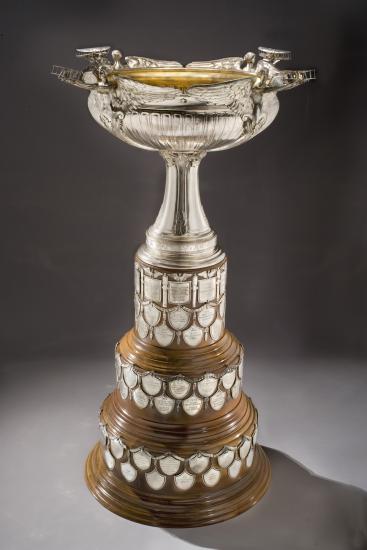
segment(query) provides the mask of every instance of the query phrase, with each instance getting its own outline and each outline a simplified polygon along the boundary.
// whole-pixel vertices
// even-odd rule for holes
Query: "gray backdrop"
[[[227,318],[228,326],[242,339],[252,354],[275,356],[327,355],[365,357],[367,352],[366,323],[366,167],[366,1],[285,1],[237,2],[211,1],[138,1],[108,2],[12,2],[2,9],[1,47],[2,85],[2,146],[1,150],[2,230],[1,308],[4,322],[1,334],[1,350],[9,357],[88,354],[111,354],[113,343],[132,323],[132,266],[134,252],[157,213],[163,195],[164,165],[158,154],[141,151],[120,142],[96,125],[87,111],[87,92],[64,85],[49,75],[51,65],[84,66],[74,56],[74,48],[108,43],[127,53],[189,61],[242,54],[263,45],[293,50],[294,60],[287,66],[319,69],[317,82],[280,95],[280,113],[270,128],[245,146],[208,156],[201,165],[201,189],[204,208],[230,259]]]
[[[367,437],[366,238],[366,53],[367,1],[219,1],[215,0],[87,2],[12,2],[0,7],[1,104],[1,307],[0,422],[2,449],[0,456],[0,548],[6,550],[103,550],[123,547],[144,550],[184,550],[208,548],[219,550],[346,550],[367,548]],[[260,442],[267,447],[274,477],[267,496],[249,512],[222,525],[190,530],[164,530],[133,524],[109,513],[92,499],[83,483],[83,463],[97,436],[97,409],[114,385],[113,345],[132,324],[133,255],[158,211],[163,196],[164,166],[158,154],[141,151],[120,142],[98,127],[87,111],[87,92],[62,84],[49,74],[52,63],[81,68],[74,56],[74,48],[108,44],[127,53],[185,61],[241,55],[262,45],[293,50],[295,59],[288,67],[318,68],[318,82],[280,94],[280,113],[271,127],[243,147],[206,156],[200,169],[203,205],[229,259],[227,325],[247,346],[245,387],[260,411]]]

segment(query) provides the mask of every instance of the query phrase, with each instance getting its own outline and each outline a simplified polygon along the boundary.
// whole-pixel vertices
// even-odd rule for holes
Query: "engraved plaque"
[[[170,303],[178,304],[182,304],[190,302],[190,282],[174,282],[170,281],[168,285],[168,299]]]
[[[122,364],[120,354],[117,352],[115,352],[115,366],[117,374],[117,376],[118,378],[121,373]]]
[[[243,377],[244,363],[242,359],[238,367],[238,375],[241,380]]]
[[[140,271],[136,266],[135,271],[135,290],[139,295],[141,294],[140,281],[141,276]]]
[[[206,327],[210,326],[214,320],[216,316],[216,311],[214,307],[209,306],[205,306],[204,308],[200,310],[197,316],[199,322],[201,326]]]
[[[126,385],[130,388],[132,388],[136,386],[138,379],[138,378],[133,369],[130,365],[129,367],[124,368],[124,372],[123,374]]]
[[[103,438],[105,439],[108,438],[108,434],[107,429],[105,424],[101,423],[99,423],[99,427]]]
[[[125,399],[128,397],[128,388],[127,386],[123,380],[121,380],[119,384],[119,388],[120,392],[122,398]]]
[[[218,482],[220,478],[220,471],[214,468],[210,468],[204,475],[203,473],[203,478],[204,482],[207,486],[211,487],[215,486]]]
[[[172,395],[177,399],[182,399],[189,393],[191,385],[186,380],[182,379],[175,379],[169,383],[169,389]]]
[[[174,404],[175,404],[174,400],[170,398],[167,395],[163,394],[154,399],[154,403],[158,411],[162,414],[167,414],[171,413],[174,408]]]
[[[164,486],[166,478],[162,475],[161,475],[156,469],[151,472],[145,474],[146,480],[148,484],[151,488],[155,490],[159,490]]]
[[[176,330],[181,330],[185,328],[188,324],[190,320],[190,313],[179,307],[169,311],[168,316],[169,323],[170,323],[172,327]]]
[[[136,325],[137,330],[140,337],[142,338],[146,338],[148,334],[149,330],[149,327],[141,315],[140,315],[137,320]]]
[[[197,387],[199,393],[204,397],[210,397],[215,391],[217,389],[218,381],[216,378],[210,375],[206,375],[203,379],[198,382]]]
[[[215,410],[220,410],[223,406],[225,402],[226,398],[226,394],[224,391],[218,390],[210,399],[210,403],[211,407]]]
[[[223,322],[221,319],[217,319],[211,326],[209,330],[210,330],[210,334],[212,339],[215,341],[219,339],[221,337],[223,328]]]
[[[192,347],[197,346],[202,341],[203,335],[203,330],[199,327],[198,326],[193,324],[187,329],[183,332],[183,338],[186,344]]]
[[[203,402],[200,398],[195,395],[192,395],[192,396],[183,401],[183,408],[186,413],[191,416],[193,416],[197,414],[201,409],[203,404]]]
[[[121,439],[113,439],[110,441],[110,445],[111,451],[113,455],[116,459],[120,459],[123,457],[125,450],[125,445],[119,440]]]
[[[232,479],[237,477],[239,474],[241,467],[241,461],[239,460],[235,460],[228,470],[229,475]]]
[[[225,315],[225,308],[226,302],[225,298],[223,298],[220,303],[219,306],[219,312],[222,319],[224,319]]]
[[[209,463],[209,457],[199,454],[197,454],[192,456],[189,460],[189,464],[190,468],[194,473],[198,474],[203,472],[208,467]]]
[[[249,468],[252,466],[254,455],[254,448],[252,448],[247,456],[246,461],[246,467]]]
[[[183,471],[182,473],[174,477],[174,482],[177,488],[184,491],[190,489],[193,485],[195,481],[195,477],[191,474],[186,471]]]
[[[145,319],[150,326],[155,326],[159,321],[161,316],[161,312],[152,304],[148,304],[144,306],[144,315]]]
[[[161,302],[161,280],[152,278],[146,275],[144,277],[144,295],[145,299],[150,300],[156,302]]]
[[[216,281],[215,277],[205,279],[200,279],[198,282],[198,299],[200,303],[211,301],[216,298]]]
[[[177,473],[180,467],[181,461],[176,458],[170,455],[167,456],[159,460],[159,465],[163,473],[167,475],[173,475]]]
[[[160,380],[154,376],[149,374],[150,375],[142,376],[142,386],[145,391],[148,395],[153,396],[157,395],[161,390],[162,386],[162,384],[161,380]]]
[[[107,435],[106,437],[102,432],[103,431],[101,431],[99,440],[102,446],[105,447],[107,445],[108,441]]]
[[[161,346],[165,347],[171,344],[174,338],[175,334],[166,324],[162,324],[154,328],[154,334],[157,341]]]
[[[133,399],[136,405],[141,409],[146,408],[149,403],[149,399],[142,389],[138,387],[138,388],[133,391]]]
[[[225,293],[226,285],[227,270],[225,269],[221,272],[220,285],[220,294],[222,295]]]
[[[111,471],[114,468],[115,464],[115,460],[114,458],[108,449],[105,449],[103,452],[104,459],[107,466]]]
[[[231,393],[233,398],[235,399],[239,396],[241,388],[241,382],[240,380],[236,380],[236,381],[232,388]]]
[[[146,470],[150,468],[151,462],[151,458],[150,454],[146,452],[142,449],[139,450],[133,453],[133,457],[135,465],[141,470]]]
[[[124,462],[126,463],[121,463],[121,471],[124,478],[129,482],[131,482],[135,480],[137,476],[137,472],[135,468],[128,462]]]
[[[221,380],[224,388],[227,389],[231,388],[236,378],[236,371],[235,369],[233,370],[228,372],[224,375],[223,376]]]
[[[258,433],[258,427],[256,426],[252,436],[252,441],[253,445],[256,445]]]
[[[248,454],[250,450],[251,446],[251,439],[247,438],[245,438],[243,442],[239,448],[239,454],[241,459],[244,459]]]
[[[140,314],[141,309],[140,302],[136,295],[135,296],[134,300],[135,312],[135,319],[137,320]]]
[[[122,369],[121,365],[116,363],[115,365],[116,369],[116,381],[119,382],[122,372]]]
[[[223,468],[227,468],[233,461],[234,457],[234,451],[230,449],[224,449],[220,454],[218,457],[218,462],[219,466]]]

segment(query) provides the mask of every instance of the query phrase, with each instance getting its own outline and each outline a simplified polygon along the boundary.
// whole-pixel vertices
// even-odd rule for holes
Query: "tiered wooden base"
[[[86,482],[91,492],[101,504],[114,513],[136,522],[163,527],[195,527],[220,522],[235,516],[256,504],[266,491],[270,481],[270,465],[264,452],[256,443],[257,413],[250,399],[240,390],[239,361],[242,356],[242,346],[228,330],[217,342],[190,349],[167,349],[142,341],[132,329],[122,340],[116,349],[124,367],[118,371],[118,385],[114,392],[106,398],[101,411],[101,425],[105,436],[102,444],[97,444],[89,455],[86,465]],[[156,395],[170,395],[169,373],[181,373],[186,379],[194,381],[188,395],[199,395],[203,390],[196,380],[209,374],[216,379],[216,396],[226,395],[225,402],[204,397],[202,407],[198,413],[184,408],[184,400],[175,400],[175,407],[167,414],[161,414],[150,395],[148,406],[144,400],[144,388],[150,388],[143,381],[148,372],[160,377],[162,387]],[[130,382],[130,388],[126,387],[124,380]],[[156,387],[151,384],[152,392]],[[136,391],[139,398],[135,401]],[[232,382],[236,373],[236,382]]]
[[[164,495],[136,489],[108,469],[104,462],[101,451],[100,444],[97,444],[91,452],[86,462],[85,475],[88,487],[97,500],[110,511],[132,521],[154,526],[167,527],[198,527],[221,522],[234,517],[255,505],[266,492],[269,485],[271,476],[269,460],[261,447],[257,444],[254,460],[250,473],[228,487],[216,490],[192,490],[189,494],[179,495]]]

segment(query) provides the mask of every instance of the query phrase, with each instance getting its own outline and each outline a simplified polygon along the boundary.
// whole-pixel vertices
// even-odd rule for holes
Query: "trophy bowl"
[[[257,77],[241,70],[215,69],[189,69],[150,68],[146,69],[124,69],[111,73],[108,79],[112,86],[106,94],[101,93],[98,89],[90,93],[88,105],[93,118],[106,129],[120,139],[132,145],[150,150],[183,152],[212,151],[230,148],[250,139],[263,130],[272,122],[278,112],[278,101],[275,92],[270,91],[266,94],[259,94],[254,86]]]
[[[248,141],[272,123],[278,111],[277,93],[314,79],[314,71],[278,70],[277,63],[290,57],[288,51],[259,47],[259,60],[252,51],[243,56],[191,63],[183,67],[180,63],[135,56],[125,57],[116,49],[109,60],[109,47],[77,49],[77,56],[87,60],[87,67],[81,71],[57,66],[51,71],[63,81],[89,91],[88,107],[94,119],[114,136],[131,145],[160,153],[166,164],[166,186],[163,201],[156,220],[146,233],[146,241],[137,251],[134,264],[135,293],[135,325],[118,342],[115,349],[116,387],[102,404],[99,419],[101,438],[87,458],[85,472],[87,485],[97,500],[112,512],[136,522],[167,527],[195,527],[223,521],[249,509],[265,494],[270,482],[270,463],[257,441],[258,412],[244,390],[244,348],[225,326],[227,260],[207,219],[200,200],[198,171],[200,162],[207,152],[224,150]]]

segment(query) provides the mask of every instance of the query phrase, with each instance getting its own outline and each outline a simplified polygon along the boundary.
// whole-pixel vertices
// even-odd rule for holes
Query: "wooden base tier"
[[[110,511],[129,520],[153,526],[168,527],[198,527],[221,522],[234,517],[255,505],[266,492],[270,482],[270,466],[267,456],[259,445],[255,446],[254,460],[247,474],[232,484],[223,488],[208,488],[204,491],[200,488],[190,491],[190,494],[162,494],[134,488],[107,467],[103,458],[101,445],[97,444],[91,452],[87,459],[85,471],[86,482],[90,491],[99,502]]]
[[[115,389],[103,402],[100,413],[101,442],[91,452],[86,464],[86,479],[89,488],[99,502],[114,513],[135,521],[152,525],[184,527],[205,525],[222,521],[243,512],[256,503],[266,491],[270,478],[270,466],[264,453],[257,443],[258,419],[256,410],[251,400],[242,390],[243,376],[243,347],[227,329],[219,340],[193,349],[167,349],[141,340],[133,329],[123,337],[116,347],[117,384]]]
[[[134,329],[124,336],[116,347],[116,364],[117,384],[115,390],[105,399],[100,412],[100,425],[102,440],[89,455],[86,466],[86,479],[89,489],[101,504],[118,515],[141,523],[171,527],[192,527],[224,521],[250,508],[264,495],[270,481],[270,466],[264,453],[257,443],[258,419],[256,410],[251,400],[243,391],[243,347],[227,329],[217,341],[204,343],[193,349],[183,347],[167,348],[142,340]]]

